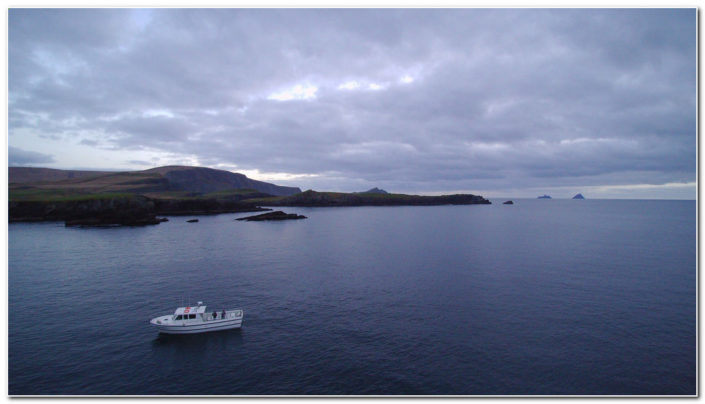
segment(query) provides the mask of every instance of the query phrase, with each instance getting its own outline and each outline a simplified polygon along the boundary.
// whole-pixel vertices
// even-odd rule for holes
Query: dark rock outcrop
[[[506,201],[502,204],[507,205],[512,205],[514,204],[512,200],[507,200],[509,201]]]
[[[537,199],[552,199],[551,196],[544,194],[544,195],[537,197]]]
[[[236,219],[236,220],[241,221],[273,221],[299,219],[303,219],[307,218],[306,216],[294,214],[288,214],[282,211],[276,211],[268,213]]]
[[[120,197],[100,199],[91,199],[83,201],[71,201],[57,206],[57,211],[64,211],[63,216],[66,226],[134,226],[153,225],[162,222],[156,216],[153,202],[147,198],[138,196]]]
[[[186,221],[189,223],[195,223],[199,222],[199,219],[191,219]]]
[[[65,221],[67,225],[90,225],[94,226],[117,225],[142,225],[159,223],[159,219],[157,219],[153,201],[145,197],[137,196],[126,196],[122,197],[93,197],[80,200],[56,201],[9,201],[9,222],[26,221]]]

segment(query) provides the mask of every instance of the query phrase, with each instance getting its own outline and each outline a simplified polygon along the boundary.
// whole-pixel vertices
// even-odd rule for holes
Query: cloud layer
[[[89,9],[11,9],[9,13],[9,125],[10,161],[65,167],[134,168],[176,163],[220,167],[305,188],[353,191],[375,186],[405,192],[436,192],[458,190],[515,190],[560,187],[588,187],[695,182],[696,161],[696,11],[692,9],[322,9]]]

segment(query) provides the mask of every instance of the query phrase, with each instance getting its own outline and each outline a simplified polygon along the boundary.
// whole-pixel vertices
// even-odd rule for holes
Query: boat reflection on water
[[[164,354],[173,354],[182,357],[182,355],[197,355],[197,357],[204,357],[211,353],[216,353],[220,356],[225,352],[240,348],[243,344],[243,333],[241,329],[233,329],[224,331],[196,334],[179,335],[171,334],[158,334],[151,343],[153,353],[159,353],[160,358],[164,359]]]

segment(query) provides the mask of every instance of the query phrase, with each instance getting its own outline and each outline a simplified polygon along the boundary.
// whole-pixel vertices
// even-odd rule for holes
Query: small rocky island
[[[575,195],[572,199],[585,199],[583,195],[580,193],[579,193]]]
[[[551,196],[544,194],[544,195],[537,197],[537,199],[552,199]]]
[[[502,204],[507,205],[512,205],[514,204],[512,200],[507,200],[509,201],[506,201]]]
[[[235,219],[241,221],[274,221],[287,220],[306,219],[307,217],[302,215],[292,214],[288,214],[282,211],[275,211],[257,215],[251,216]]]

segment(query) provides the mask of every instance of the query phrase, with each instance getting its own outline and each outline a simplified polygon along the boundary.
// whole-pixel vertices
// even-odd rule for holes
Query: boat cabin
[[[189,306],[185,307],[181,307],[177,308],[174,314],[173,321],[184,320],[190,320],[198,318],[203,318],[203,316],[206,312],[206,306],[200,306],[192,307]]]

